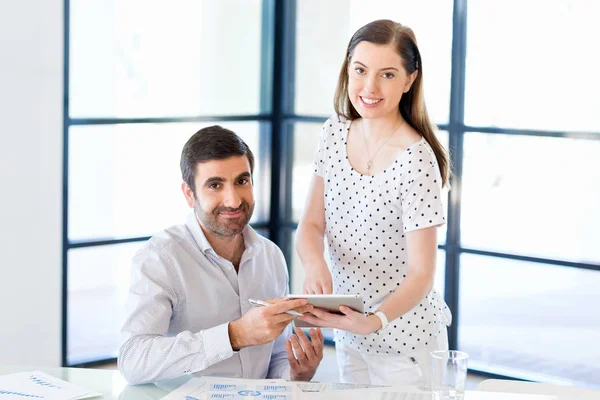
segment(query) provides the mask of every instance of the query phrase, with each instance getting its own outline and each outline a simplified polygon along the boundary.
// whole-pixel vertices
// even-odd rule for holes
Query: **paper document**
[[[201,377],[191,379],[179,388],[165,396],[160,400],[430,400],[431,395],[416,390],[412,391],[405,388],[396,388],[368,385],[290,381],[278,379],[271,380],[265,379],[260,380],[212,377]]]
[[[4,375],[0,376],[0,400],[19,400],[32,399],[55,400],[78,400],[102,396],[102,393],[93,392],[84,388],[54,377],[39,371],[32,372],[23,372]]]
[[[267,379],[258,380],[246,379],[237,379],[206,377],[193,378],[180,387],[161,399],[162,400],[295,400],[297,396],[295,395],[296,387],[291,383],[287,381],[279,379],[275,379],[271,380]]]

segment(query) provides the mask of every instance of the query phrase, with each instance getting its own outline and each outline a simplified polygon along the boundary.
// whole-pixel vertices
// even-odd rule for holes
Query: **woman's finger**
[[[327,326],[327,322],[319,318],[309,314],[306,314],[301,317],[297,317],[301,320],[308,323],[318,326]]]

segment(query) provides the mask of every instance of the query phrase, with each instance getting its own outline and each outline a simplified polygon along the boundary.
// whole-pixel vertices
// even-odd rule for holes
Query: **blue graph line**
[[[40,386],[60,389],[60,387],[56,385],[46,381],[34,375],[31,375],[30,378],[31,381],[36,384]]]
[[[15,392],[0,390],[0,395],[12,395],[29,398],[43,398],[45,397],[41,396],[30,394]]]
[[[285,400],[289,397],[287,395],[269,394],[264,394],[263,397],[263,399],[268,400]]]
[[[213,399],[233,399],[234,397],[234,395],[233,394],[221,393],[214,393],[216,394],[212,394],[211,397]]]
[[[265,385],[263,390],[267,391],[274,392],[286,391],[286,386],[274,385]]]
[[[186,395],[185,400],[200,400],[192,396],[187,396]]]
[[[236,386],[235,385],[227,384],[213,384],[213,390],[235,390],[236,388]]]

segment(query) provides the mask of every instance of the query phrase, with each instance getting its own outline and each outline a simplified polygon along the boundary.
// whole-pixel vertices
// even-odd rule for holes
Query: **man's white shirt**
[[[231,346],[228,331],[229,322],[238,319],[252,307],[248,302],[249,298],[264,300],[288,295],[288,274],[285,260],[281,251],[275,244],[259,235],[248,225],[243,232],[245,247],[237,274],[232,263],[216,254],[202,231],[193,211],[184,225],[178,225],[165,230],[152,237],[144,247],[134,256],[131,274],[131,282],[127,306],[127,318],[122,329],[118,361],[119,369],[129,383],[136,384],[176,378],[187,374],[228,376],[257,379],[262,378],[289,378],[289,366],[284,343],[292,333],[289,325],[274,342],[258,346],[247,347],[235,352]]]

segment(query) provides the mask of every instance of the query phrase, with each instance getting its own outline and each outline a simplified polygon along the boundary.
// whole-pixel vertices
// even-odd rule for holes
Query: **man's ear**
[[[409,77],[409,79],[404,89],[404,93],[406,93],[411,89],[412,85],[416,79],[418,75],[418,70],[415,70]]]
[[[182,182],[181,187],[183,193],[186,199],[187,204],[190,208],[194,208],[195,202],[195,196],[193,191],[189,185],[185,182]]]

